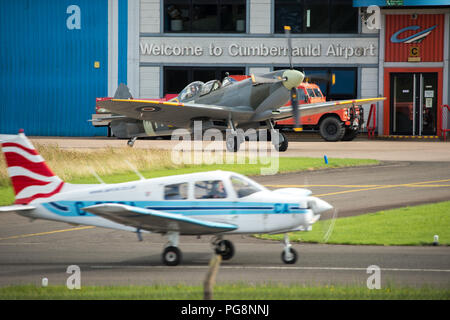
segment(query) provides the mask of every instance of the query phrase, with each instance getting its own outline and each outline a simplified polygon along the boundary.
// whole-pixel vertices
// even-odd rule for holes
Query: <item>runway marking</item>
[[[221,266],[220,269],[227,269],[234,270],[238,269],[273,270],[312,270],[335,271],[367,271],[367,268],[349,267],[296,267],[274,266]],[[203,266],[180,266],[176,267],[158,266],[90,266],[90,268],[95,269],[165,269],[169,270],[188,269],[206,269],[210,268],[207,265]],[[396,268],[379,268],[383,271],[404,272],[439,272],[450,273],[450,269],[418,269]]]
[[[95,228],[95,226],[86,226],[82,227],[79,227],[66,229],[58,230],[51,231],[38,233],[28,234],[19,235],[2,238],[0,238],[0,241],[3,240],[15,239],[22,238],[30,237],[35,236],[39,236],[52,234],[66,232],[70,231],[74,231],[90,229]]]
[[[270,187],[311,187],[315,186],[330,187],[358,188],[360,189],[347,190],[321,194],[317,194],[316,196],[321,197],[325,196],[342,194],[349,193],[374,190],[383,189],[402,187],[412,187],[416,188],[421,187],[446,187],[450,186],[450,185],[436,185],[436,183],[445,182],[450,181],[450,179],[442,179],[444,180],[425,181],[419,182],[415,182],[403,184],[385,185],[264,185]]]

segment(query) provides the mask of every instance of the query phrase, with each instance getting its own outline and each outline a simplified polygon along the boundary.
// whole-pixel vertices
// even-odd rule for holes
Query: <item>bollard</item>
[[[213,291],[215,283],[215,279],[223,256],[215,254],[211,259],[209,265],[209,269],[204,282],[204,300],[212,300],[213,298]]]
[[[440,245],[439,244],[439,236],[438,235],[434,235],[433,245],[436,246]]]

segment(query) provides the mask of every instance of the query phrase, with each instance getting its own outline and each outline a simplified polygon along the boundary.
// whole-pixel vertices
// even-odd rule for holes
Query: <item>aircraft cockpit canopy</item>
[[[218,89],[221,87],[221,82],[218,80],[212,80],[210,81],[209,81],[203,85],[200,95],[205,95]]]
[[[191,83],[182,90],[179,95],[179,101],[183,101],[190,100],[199,95],[200,95],[201,92],[204,85],[204,83],[200,81],[196,81]]]

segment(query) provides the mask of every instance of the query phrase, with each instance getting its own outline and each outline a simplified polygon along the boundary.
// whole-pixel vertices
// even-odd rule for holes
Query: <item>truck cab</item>
[[[363,115],[363,107],[345,108],[335,111],[306,116],[302,116],[300,120],[303,129],[308,130],[317,130],[323,139],[327,141],[351,141],[357,136],[364,120]],[[305,104],[325,102],[326,98],[321,91],[319,86],[313,83],[303,82],[298,88],[298,94],[299,104]],[[292,118],[283,120],[276,121],[276,128],[281,129],[288,130],[293,128],[295,124],[295,120]],[[289,101],[286,106],[290,105]]]

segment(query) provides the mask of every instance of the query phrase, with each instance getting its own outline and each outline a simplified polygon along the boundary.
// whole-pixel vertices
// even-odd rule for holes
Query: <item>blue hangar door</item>
[[[103,0],[1,0],[0,5],[0,133],[16,133],[22,127],[27,135],[74,136],[106,135],[106,128],[94,128],[88,121],[95,109],[95,97],[107,96],[108,66],[108,0]]]

